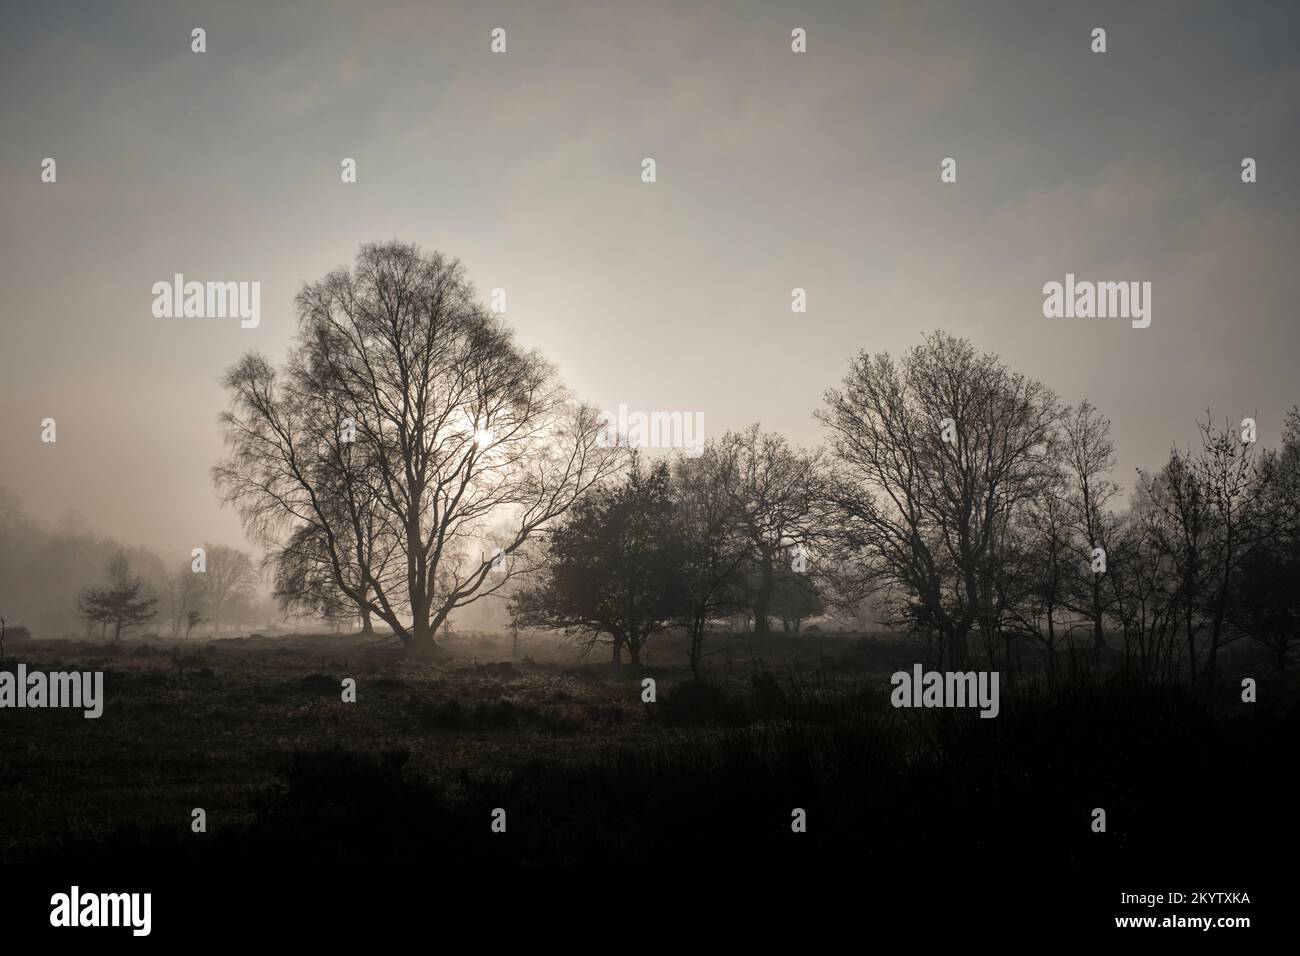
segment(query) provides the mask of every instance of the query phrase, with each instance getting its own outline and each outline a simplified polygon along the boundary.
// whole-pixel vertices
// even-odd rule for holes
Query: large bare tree
[[[541,355],[521,349],[501,320],[480,308],[458,262],[402,242],[363,245],[352,269],[340,269],[304,287],[297,299],[299,334],[285,367],[277,369],[261,355],[247,354],[226,376],[232,407],[222,418],[229,456],[213,473],[225,497],[239,508],[248,529],[276,548],[307,526],[337,588],[351,603],[384,621],[410,650],[432,649],[436,631],[455,609],[500,590],[515,572],[509,558],[592,487],[618,469],[623,452],[600,441],[602,423],[595,409],[573,402]],[[359,525],[373,520],[373,534]]]
[[[1056,398],[1048,387],[1010,371],[995,355],[978,353],[969,342],[937,331],[896,361],[886,353],[858,355],[841,387],[830,390],[817,417],[830,429],[836,469],[828,491],[842,552],[857,557],[855,566],[879,588],[906,600],[906,617],[914,627],[939,634],[955,664],[966,660],[968,633],[977,623],[987,630],[994,626],[990,612],[995,565],[1013,513],[1044,492],[1055,473],[1051,451],[1059,409]]]

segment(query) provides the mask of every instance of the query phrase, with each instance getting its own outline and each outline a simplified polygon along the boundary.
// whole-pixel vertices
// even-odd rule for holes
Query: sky
[[[283,361],[295,330],[294,294],[352,258],[363,242],[402,239],[459,258],[485,300],[493,287],[507,291],[506,318],[524,345],[541,349],[576,395],[605,409],[702,412],[707,438],[757,421],[808,448],[826,437],[811,415],[858,351],[902,353],[935,328],[966,337],[1073,403],[1088,398],[1112,419],[1120,484],[1195,438],[1198,417],[1257,416],[1261,443],[1277,444],[1283,412],[1299,400],[1297,300],[1300,6],[1268,3],[561,3],[54,3],[5,3],[0,64],[0,483],[44,520],[77,511],[102,533],[183,559],[202,541],[245,545],[237,514],[219,504],[209,473],[221,455],[222,373],[249,349]],[[152,286],[178,273],[194,280],[261,282],[261,322],[154,317]],[[1151,326],[1135,330],[1127,320],[1043,317],[1044,283],[1078,280],[1151,282]],[[1242,158],[1257,160],[1257,183],[1241,182]],[[341,182],[342,158],[356,159],[357,183]],[[57,420],[57,442],[41,442],[41,419]],[[957,182],[940,182],[940,162],[956,159]],[[806,289],[807,313],[791,312],[793,288]],[[44,158],[56,159],[57,182],[41,182]],[[793,29],[806,30],[807,52],[791,52]],[[506,30],[506,53],[490,50],[493,29]],[[1106,53],[1091,52],[1095,27],[1106,29]],[[206,52],[191,51],[193,28],[206,30]],[[641,181],[644,158],[656,160],[656,182]]]

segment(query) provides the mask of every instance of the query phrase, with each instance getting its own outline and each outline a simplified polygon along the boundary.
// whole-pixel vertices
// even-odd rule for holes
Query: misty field
[[[889,704],[889,674],[916,661],[919,649],[896,638],[807,634],[719,637],[701,681],[691,680],[684,642],[665,634],[643,667],[615,667],[553,638],[522,638],[513,663],[510,635],[452,636],[434,660],[413,659],[371,637],[330,635],[200,641],[24,642],[17,654],[31,668],[105,671],[105,713],[96,720],[68,710],[6,710],[0,744],[0,857],[4,863],[87,862],[358,865],[677,864],[694,859],[728,863],[860,863],[925,874],[933,867],[1050,868],[1061,880],[1114,868],[1128,877],[1148,867],[1210,868],[1220,883],[1239,870],[1241,848],[1265,826],[1290,828],[1285,752],[1295,752],[1295,680],[1260,678],[1259,704],[1241,704],[1235,674],[1256,662],[1239,653],[1212,689],[1140,683],[1120,672],[1068,660],[1069,672],[1050,683],[1005,661],[1000,719],[983,721],[971,710],[895,710]],[[1092,808],[1107,808],[1108,833],[1090,832]],[[642,678],[656,678],[657,701],[642,703]],[[207,833],[191,832],[192,809],[206,810]],[[792,809],[806,810],[807,833],[791,832]],[[357,680],[357,702],[341,700],[344,677]],[[506,833],[491,831],[495,808],[506,810]]]

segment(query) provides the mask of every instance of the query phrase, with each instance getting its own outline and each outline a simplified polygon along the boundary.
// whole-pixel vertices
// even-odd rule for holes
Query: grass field
[[[557,638],[523,638],[513,662],[510,635],[454,636],[434,660],[412,660],[374,638],[345,635],[109,644],[29,641],[17,651],[29,669],[105,671],[106,704],[101,719],[85,720],[79,711],[0,710],[0,856],[4,863],[123,860],[250,865],[273,859],[327,865],[661,863],[695,858],[816,865],[830,861],[913,868],[982,860],[981,866],[1048,867],[1067,874],[1154,866],[1229,867],[1264,819],[1294,828],[1286,795],[1295,738],[1295,684],[1260,674],[1260,703],[1244,705],[1231,672],[1210,690],[1141,685],[1117,672],[1086,672],[1052,685],[1028,673],[1004,672],[1001,715],[981,721],[974,711],[892,709],[888,675],[919,660],[920,650],[891,638],[806,634],[717,638],[705,681],[692,681],[679,642],[664,636],[642,669],[582,658]],[[1108,832],[1093,833],[1090,813],[1106,808]],[[191,832],[192,809],[206,810],[207,833]],[[793,808],[807,812],[807,833],[791,832]],[[642,680],[656,679],[657,702],[642,703]],[[344,677],[357,680],[357,702],[341,700]],[[496,808],[506,810],[506,833],[489,826]]]

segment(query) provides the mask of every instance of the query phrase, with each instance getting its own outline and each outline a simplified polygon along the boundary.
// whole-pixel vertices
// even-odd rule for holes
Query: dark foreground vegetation
[[[1028,663],[1002,661],[1001,714],[988,721],[972,710],[894,710],[889,703],[889,673],[920,658],[921,650],[895,638],[804,637],[733,638],[700,681],[664,644],[663,667],[628,668],[544,657],[543,648],[524,648],[511,664],[509,639],[458,640],[443,659],[414,660],[354,637],[219,640],[185,657],[152,643],[103,645],[32,642],[23,648],[29,667],[105,670],[106,706],[99,721],[62,711],[7,710],[0,745],[0,855],[5,863],[260,866],[273,859],[290,868],[557,864],[854,866],[870,872],[964,882],[999,872],[1060,881],[1112,873],[1131,881],[1144,872],[1200,874],[1237,888],[1264,877],[1272,846],[1292,845],[1297,687],[1244,649],[1226,660],[1213,687],[1151,683],[1122,670],[1116,657],[1067,656],[1051,682]],[[345,675],[358,679],[358,702],[342,703],[338,686]],[[1240,677],[1257,677],[1259,703],[1241,702]],[[658,680],[658,702],[640,701],[644,676]],[[1107,812],[1107,833],[1093,833],[1090,814],[1099,806]],[[207,810],[207,833],[190,831],[194,807]],[[807,811],[807,833],[791,832],[792,809]],[[493,808],[507,810],[507,832],[491,832]]]

